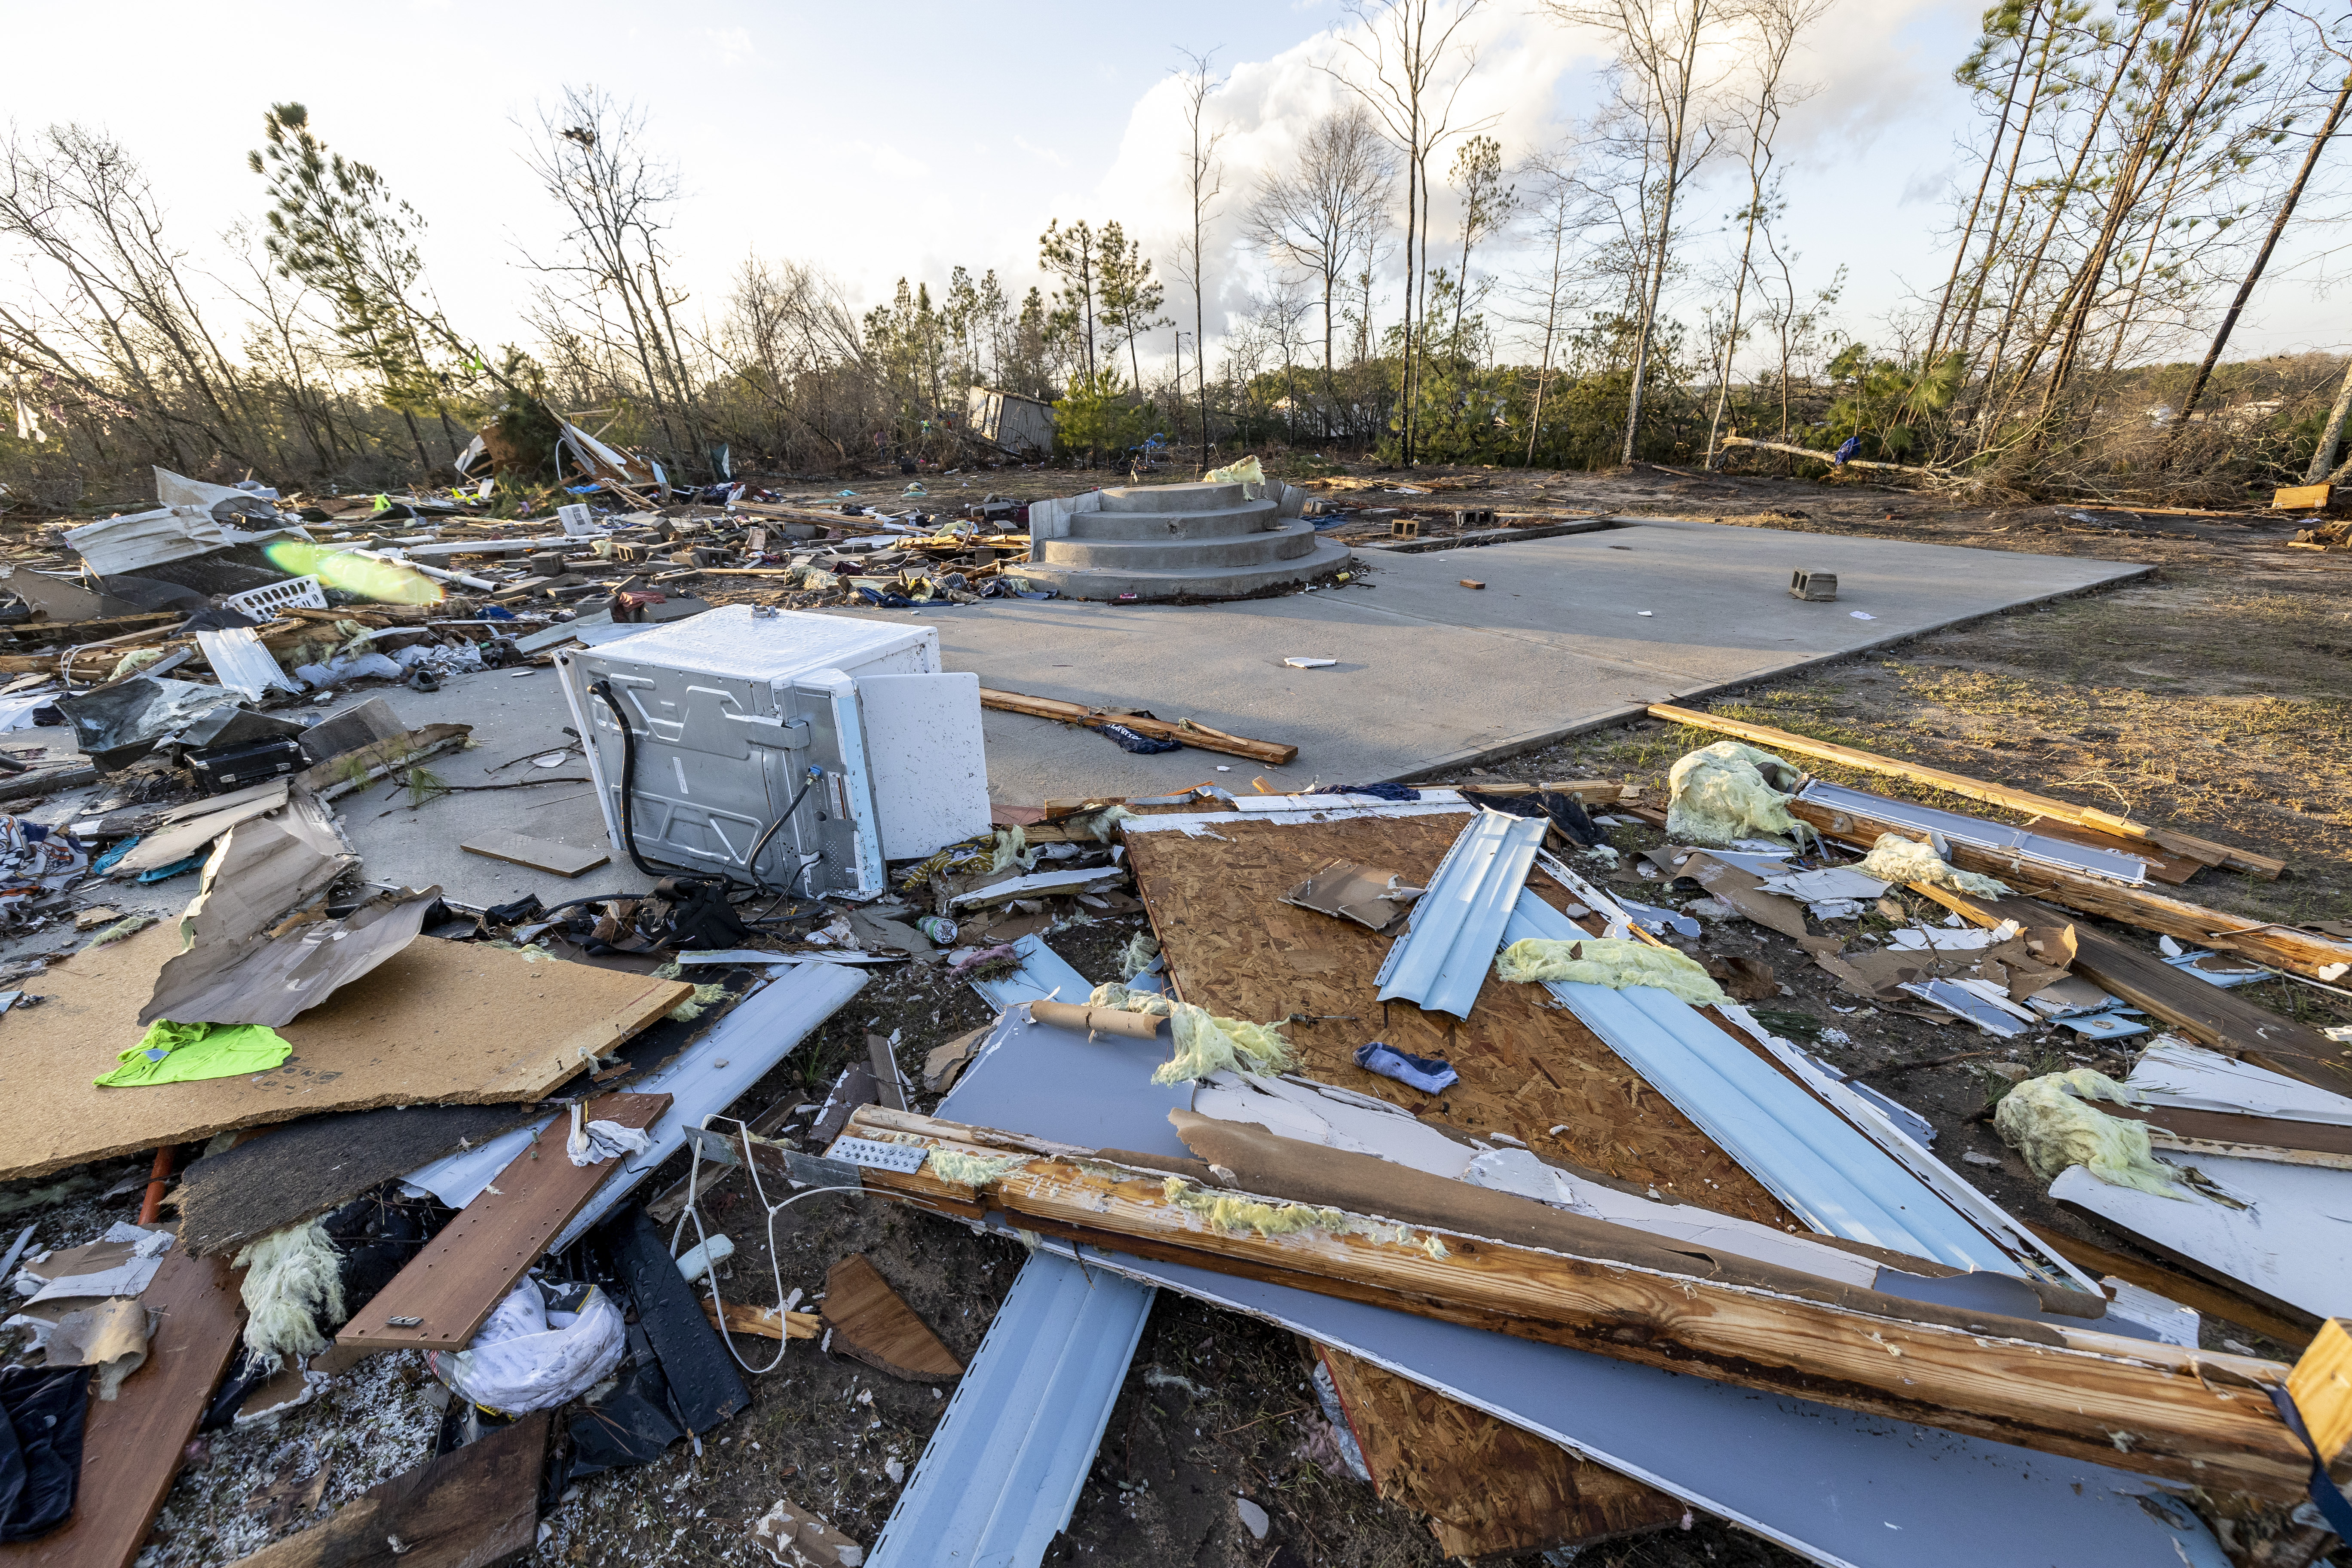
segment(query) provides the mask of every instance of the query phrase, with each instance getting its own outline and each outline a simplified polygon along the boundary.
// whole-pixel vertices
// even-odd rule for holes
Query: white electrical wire
[[[759,1376],[780,1366],[789,1348],[788,1310],[775,1231],[776,1216],[784,1209],[804,1198],[828,1193],[866,1194],[861,1186],[813,1187],[770,1205],[752,1153],[749,1126],[740,1119],[712,1116],[705,1119],[705,1129],[712,1121],[734,1121],[742,1142],[742,1164],[752,1181],[755,1196],[765,1211],[767,1241],[777,1299],[776,1312],[780,1336],[778,1352],[767,1365],[755,1367],[736,1349],[732,1334],[727,1326],[724,1303],[719,1293],[717,1260],[707,1261],[703,1276],[710,1294],[718,1330],[731,1357],[746,1371]],[[708,1253],[709,1237],[698,1205],[698,1173],[701,1148],[700,1141],[692,1139],[687,1204],[674,1227],[670,1244],[673,1262],[677,1256],[677,1242],[688,1219],[693,1220],[699,1246]]]

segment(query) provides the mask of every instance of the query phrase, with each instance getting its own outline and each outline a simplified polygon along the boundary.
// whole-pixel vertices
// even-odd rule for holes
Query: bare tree
[[[1533,465],[1540,436],[1545,401],[1554,376],[1554,362],[1568,333],[1570,318],[1589,306],[1589,299],[1579,288],[1577,241],[1589,218],[1589,200],[1572,161],[1559,153],[1529,160],[1525,172],[1537,182],[1537,192],[1526,230],[1540,260],[1539,268],[1509,292],[1519,310],[1507,319],[1531,332],[1538,343],[1538,370],[1529,423],[1527,461]]]
[[[1643,128],[1656,182],[1653,220],[1644,237],[1644,285],[1636,315],[1636,338],[1622,456],[1629,466],[1635,458],[1658,303],[1668,269],[1676,202],[1715,144],[1714,128],[1705,119],[1711,82],[1703,76],[1702,54],[1732,7],[1729,0],[1542,0],[1543,8],[1561,22],[1596,26],[1612,34],[1615,41],[1621,97],[1624,107]]]
[[[1506,226],[1517,202],[1515,189],[1504,183],[1500,143],[1489,135],[1472,135],[1457,150],[1448,181],[1460,194],[1462,250],[1452,334],[1459,342],[1464,312],[1472,297],[1469,271],[1473,246]]]
[[[1455,132],[1452,122],[1456,99],[1476,63],[1475,49],[1454,43],[1455,35],[1480,8],[1483,0],[1460,0],[1449,9],[1437,0],[1349,0],[1349,10],[1359,32],[1339,31],[1337,39],[1353,55],[1361,78],[1325,66],[1381,122],[1391,143],[1402,153],[1406,174],[1405,289],[1402,345],[1400,430],[1402,461],[1413,463],[1422,298],[1426,288],[1430,157]]]
[[[1718,368],[1717,401],[1709,426],[1705,465],[1711,469],[1719,466],[1718,438],[1727,408],[1733,361],[1741,335],[1742,317],[1759,226],[1766,218],[1776,136],[1786,110],[1811,94],[1811,87],[1784,87],[1782,80],[1788,59],[1800,34],[1819,18],[1835,0],[1751,0],[1745,18],[1752,30],[1751,77],[1737,111],[1747,134],[1748,199],[1739,216],[1744,224],[1742,245],[1734,277],[1732,303]]]
[[[1207,471],[1210,440],[1205,348],[1205,247],[1208,226],[1216,214],[1213,204],[1223,193],[1223,166],[1217,151],[1225,132],[1209,124],[1208,99],[1224,85],[1210,68],[1213,50],[1196,55],[1185,52],[1189,68],[1178,75],[1189,140],[1181,159],[1191,218],[1189,229],[1180,243],[1176,274],[1193,291],[1195,306],[1195,353],[1202,447],[1200,472]]]
[[[1329,437],[1331,405],[1336,396],[1334,375],[1335,297],[1356,255],[1369,243],[1370,223],[1388,202],[1394,172],[1386,143],[1360,104],[1352,105],[1317,122],[1306,134],[1294,172],[1264,175],[1244,220],[1244,234],[1271,255],[1311,273],[1319,285],[1323,330],[1324,436]]]
[[[664,279],[669,257],[662,238],[681,190],[676,171],[644,151],[645,115],[593,87],[566,88],[553,108],[541,108],[525,163],[572,220],[561,258],[530,263],[558,287],[541,290],[541,326],[566,321],[568,310],[579,312],[597,348],[632,363],[674,465],[688,452],[699,463],[702,441],[696,416],[688,341],[677,325],[673,310],[685,299]]]

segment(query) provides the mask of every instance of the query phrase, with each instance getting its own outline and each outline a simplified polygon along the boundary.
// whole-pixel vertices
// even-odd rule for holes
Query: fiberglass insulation
[[[1511,944],[1496,958],[1496,977],[1513,983],[1555,982],[1595,984],[1615,989],[1646,985],[1664,990],[1695,1006],[1726,1004],[1729,999],[1701,965],[1677,951],[1632,940],[1589,938],[1568,941],[1528,937]]]
[[[1675,763],[1669,774],[1670,796],[1666,830],[1672,842],[1721,847],[1752,834],[1783,835],[1801,844],[1811,827],[1788,813],[1786,786],[1796,784],[1799,771],[1776,755],[1733,741],[1723,741],[1687,753]]]
[[[2174,1171],[2154,1159],[2145,1123],[2108,1115],[2085,1103],[2092,1098],[2133,1104],[2128,1089],[2093,1069],[2079,1068],[2025,1080],[2002,1096],[1995,1113],[1994,1126],[2005,1142],[2020,1152],[2041,1179],[2053,1180],[2071,1165],[2081,1164],[2101,1181],[2187,1202],[2189,1196],[2176,1184]]]
[[[2013,890],[1995,879],[1958,870],[1941,858],[1929,845],[1890,833],[1882,835],[1867,856],[1855,868],[1865,875],[1892,883],[1925,883],[1986,897],[2001,897]]]

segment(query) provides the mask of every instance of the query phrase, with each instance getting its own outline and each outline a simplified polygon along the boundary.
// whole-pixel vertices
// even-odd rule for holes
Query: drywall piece
[[[274,657],[259,641],[252,627],[235,627],[195,632],[195,639],[221,684],[258,703],[272,689],[299,692],[304,687],[286,673]]]
[[[316,1113],[417,1104],[504,1104],[538,1100],[690,996],[689,984],[471,944],[418,938],[382,965],[278,1030],[294,1047],[282,1066],[268,1073],[150,1088],[99,1089],[93,1082],[143,1035],[137,1019],[178,939],[173,926],[161,923],[121,942],[84,951],[44,973],[40,1030],[0,1032],[0,1104],[10,1109],[3,1181]]]
[[[937,674],[879,674],[856,677],[856,686],[866,730],[871,786],[884,858],[888,860],[925,858],[941,847],[987,834],[991,826],[978,675],[954,672]]]
[[[1466,1018],[1489,972],[1501,938],[1548,829],[1547,819],[1514,817],[1488,809],[1473,817],[1438,868],[1423,897],[1415,901],[1405,933],[1392,944],[1377,977],[1381,1002],[1402,998],[1432,1011]]]
[[[813,963],[794,965],[744,997],[700,1039],[658,1068],[630,1081],[639,1094],[667,1094],[674,1103],[651,1127],[648,1152],[628,1159],[551,1242],[549,1249],[562,1249],[597,1224],[665,1160],[685,1145],[688,1128],[727,1110],[865,985],[866,975],[846,965]],[[556,1119],[550,1118],[411,1172],[405,1180],[462,1210]]]
[[[167,825],[145,836],[115,863],[113,874],[123,877],[175,864],[197,853],[239,823],[273,813],[288,805],[290,785],[287,780],[279,779],[182,808],[165,817]]]
[[[906,1380],[937,1383],[952,1381],[963,1375],[965,1368],[861,1253],[839,1259],[828,1271],[822,1316],[834,1331],[832,1349]]]
[[[1853,1568],[1979,1568],[1986,1563],[2066,1562],[2073,1568],[2142,1568],[2152,1562],[2222,1568],[2226,1560],[2204,1528],[2141,1477],[1933,1429],[1887,1421],[1284,1287],[1088,1249],[1071,1274],[1101,1286],[1116,1274],[1170,1287],[1345,1350],[1781,1542],[1819,1563]],[[1186,1154],[1164,1112],[1171,1092],[1148,1083],[1157,1053],[1027,1026],[1017,1013],[1001,1021],[989,1048],[937,1110],[940,1117],[1079,1144],[1166,1158]],[[986,1344],[955,1397],[968,1401],[982,1387]],[[1024,1269],[1076,1250],[1048,1237]]]
[[[2352,1172],[2304,1164],[2212,1155],[2166,1154],[2163,1163],[2193,1169],[2246,1208],[2230,1207],[2201,1195],[2186,1202],[2103,1183],[2082,1166],[2070,1166],[2050,1187],[2053,1200],[2112,1226],[2161,1255],[2290,1312],[2322,1319],[2341,1313],[2352,1296],[2352,1253],[2333,1240],[2337,1225],[2352,1224]]]
[[[2095,847],[1958,813],[1945,811],[1813,779],[1796,798],[1822,807],[1895,825],[1999,854],[2138,886],[2147,880],[2146,862],[2137,856]]]
[[[335,1343],[344,1349],[462,1350],[518,1279],[627,1157],[575,1165],[565,1152],[562,1126],[552,1126],[512,1161],[404,1267],[338,1333]],[[590,1100],[583,1111],[587,1121],[610,1121],[631,1130],[649,1127],[672,1102],[668,1095],[620,1093]]]
[[[612,856],[604,848],[575,847],[501,829],[487,829],[460,843],[459,847],[467,852],[567,878],[576,878],[590,869],[608,864]]]
[[[145,1363],[124,1381],[115,1400],[90,1402],[85,1426],[81,1472],[74,1511],[63,1526],[37,1540],[0,1545],[0,1563],[9,1568],[131,1568],[183,1463],[183,1452],[237,1344],[246,1313],[226,1260],[198,1258],[175,1247],[169,1252],[140,1302],[157,1316]]]
[[[1546,987],[1635,1069],[1814,1229],[1969,1269],[2021,1274],[2021,1265],[1992,1239],[1862,1133],[1679,999],[1654,987],[1612,988],[1563,983]],[[1532,896],[1522,895],[1503,934],[1507,943],[1530,936],[1570,941],[1582,934],[1567,918]]]
[[[1000,1014],[1021,1003],[1049,999],[1082,1005],[1091,994],[1092,985],[1049,947],[1039,934],[1033,932],[1018,938],[1013,945],[1022,963],[1018,971],[991,979],[972,979],[971,987]]]
[[[1027,1258],[867,1557],[872,1568],[926,1568],[945,1563],[1024,1568],[1037,1563],[1071,1516],[1140,1337],[1154,1294],[1150,1287],[1042,1251]]]
[[[539,1498],[551,1412],[541,1411],[387,1480],[338,1507],[323,1523],[277,1542],[237,1562],[234,1568],[481,1568],[515,1560],[530,1551],[537,1539]]]
[[[751,1404],[751,1396],[734,1360],[704,1313],[709,1300],[682,1277],[658,1229],[639,1206],[606,1224],[600,1233],[629,1293],[638,1324],[644,1327],[685,1428],[694,1436],[707,1432]]]
[[[2352,1100],[2168,1035],[2149,1043],[2125,1081],[2136,1095],[2152,1104],[2352,1127]]]
[[[424,919],[438,900],[438,887],[418,891],[404,889],[376,893],[342,919],[310,921],[235,948],[193,949],[167,965],[140,1021],[147,1025],[166,1017],[175,1022],[281,1026],[391,959],[419,935]],[[190,960],[226,959],[209,970],[190,965]]]

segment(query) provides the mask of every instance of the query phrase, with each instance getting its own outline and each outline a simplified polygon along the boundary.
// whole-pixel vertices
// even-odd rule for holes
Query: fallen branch
[[[1297,758],[1297,747],[1230,735],[1192,722],[1179,723],[1106,710],[1085,704],[982,688],[981,694],[982,707],[1044,718],[1087,728],[1106,722],[1119,724],[1150,739],[1171,740],[1191,747],[1240,756],[1269,765],[1286,765]]]
[[[1790,445],[1732,436],[1725,437],[1722,444],[1725,448],[1740,447],[1781,453],[1811,459],[1832,466],[1864,469],[1894,471],[1946,479],[1950,476],[1943,470],[1880,461],[1850,458],[1840,464],[1834,462],[1832,453]]]

